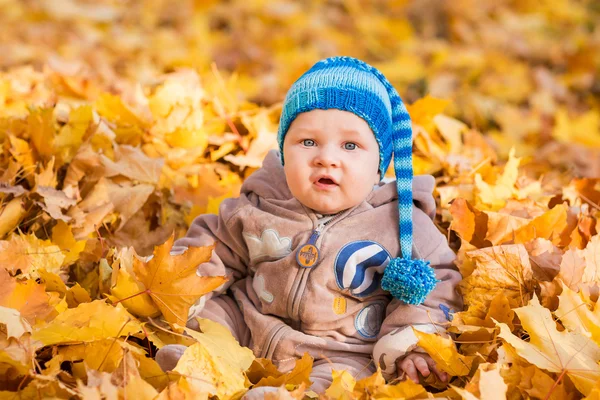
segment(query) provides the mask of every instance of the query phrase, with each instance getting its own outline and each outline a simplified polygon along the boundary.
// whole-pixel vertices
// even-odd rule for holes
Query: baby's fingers
[[[425,377],[429,376],[430,372],[429,366],[427,362],[424,358],[420,357],[414,359],[414,363],[419,372]]]
[[[400,364],[400,369],[404,371],[407,375],[413,382],[418,383],[418,379],[417,370],[413,361],[409,359],[404,359]]]

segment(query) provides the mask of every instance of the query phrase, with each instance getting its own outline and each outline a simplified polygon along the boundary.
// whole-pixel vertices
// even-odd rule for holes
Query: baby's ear
[[[373,184],[375,185],[378,185],[381,180],[381,175],[379,171],[377,171],[377,174],[376,172],[374,180]]]

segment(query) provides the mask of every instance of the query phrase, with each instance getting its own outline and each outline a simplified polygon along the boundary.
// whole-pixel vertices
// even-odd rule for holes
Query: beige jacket
[[[271,358],[282,371],[292,368],[296,359],[306,352],[316,358],[349,355],[372,355],[389,377],[395,372],[395,360],[415,347],[416,339],[409,324],[423,331],[444,331],[452,311],[462,310],[461,300],[454,289],[461,278],[453,263],[455,256],[432,221],[435,211],[435,202],[432,196],[434,181],[432,176],[415,176],[413,188],[415,206],[413,210],[414,237],[413,256],[430,260],[440,282],[422,305],[414,306],[395,300],[379,286],[382,274],[390,258],[399,256],[397,195],[395,183],[380,183],[360,205],[339,214],[324,224],[320,224],[316,215],[294,198],[289,190],[278,153],[271,150],[261,167],[243,183],[240,197],[226,200],[220,206],[219,215],[201,215],[195,219],[185,237],[176,241],[173,251],[180,252],[189,246],[199,246],[217,243],[212,259],[198,268],[199,275],[228,275],[231,280],[202,300],[230,289],[240,308],[252,334],[253,350],[257,356]],[[296,259],[298,251],[312,236],[319,252],[317,264],[309,268],[301,267]]]

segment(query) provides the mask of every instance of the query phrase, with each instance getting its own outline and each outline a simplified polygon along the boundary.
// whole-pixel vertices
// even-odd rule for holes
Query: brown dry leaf
[[[196,270],[199,264],[209,261],[213,250],[214,246],[200,247],[192,247],[180,255],[170,255],[174,240],[172,235],[166,242],[154,248],[153,257],[147,263],[138,258],[134,259],[134,270],[137,280],[145,286],[146,292],[150,296],[162,313],[165,319],[169,322],[185,326],[187,318],[189,307],[203,295],[215,289],[226,282],[227,278],[222,276],[214,277],[201,277],[196,274]]]
[[[160,178],[164,160],[159,158],[151,158],[144,154],[140,148],[124,145],[120,145],[115,150],[115,162],[105,156],[100,156],[105,169],[105,177],[112,177],[121,175],[135,181],[154,185],[158,183]]]
[[[560,373],[565,372],[573,382],[579,391],[587,395],[592,389],[594,383],[600,379],[600,348],[592,341],[579,333],[566,331],[559,332],[549,310],[540,305],[538,298],[534,295],[528,305],[515,310],[530,338],[527,342],[513,335],[506,324],[498,323],[500,330],[499,336],[516,349],[517,353],[526,360],[540,368],[553,372]]]
[[[93,182],[99,180],[104,174],[104,170],[102,166],[100,155],[95,152],[91,145],[86,143],[79,148],[71,163],[69,164],[63,184],[64,184],[63,190],[69,198],[81,199],[79,184],[83,179],[88,180]]]
[[[40,205],[54,220],[61,220],[65,222],[69,222],[71,218],[62,212],[77,204],[75,200],[70,198],[62,191],[50,187],[40,186],[36,188],[36,193],[42,197],[43,201]]]
[[[452,202],[450,209],[453,218],[450,227],[453,230],[464,240],[472,244],[478,248],[491,247],[491,243],[487,240],[488,218],[487,214],[476,209],[467,200],[458,198]]]
[[[508,300],[511,308],[526,304],[533,292],[534,286],[533,273],[528,254],[524,246],[520,245],[502,245],[469,252],[467,256],[474,262],[476,266],[472,274],[462,281],[459,285],[462,291],[466,305],[486,308],[490,301],[500,292],[504,294]]]

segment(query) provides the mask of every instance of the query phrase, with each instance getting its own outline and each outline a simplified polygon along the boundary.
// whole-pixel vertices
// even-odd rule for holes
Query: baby
[[[435,204],[432,194],[434,179],[430,176],[413,177],[411,121],[403,102],[386,78],[374,67],[351,57],[334,57],[319,61],[293,84],[285,99],[278,132],[279,151],[270,151],[261,167],[244,182],[239,198],[224,200],[217,215],[201,215],[195,219],[186,236],[177,241],[173,251],[182,252],[189,246],[216,245],[212,260],[198,267],[198,275],[228,275],[230,279],[223,287],[203,297],[191,311],[188,327],[197,328],[196,315],[227,326],[240,344],[251,348],[257,357],[270,358],[281,371],[291,370],[297,360],[307,351],[315,360],[311,376],[312,390],[322,393],[331,383],[331,369],[348,370],[358,379],[372,374],[378,364],[388,380],[404,374],[417,382],[419,373],[426,377],[433,372],[443,381],[448,378],[418,346],[412,328],[425,332],[444,332],[452,311],[462,310],[462,303],[454,288],[461,278],[453,263],[455,256],[434,224]],[[185,346],[169,345],[159,351],[156,359],[164,370],[173,369]],[[393,155],[396,181],[386,183],[382,180]],[[247,393],[246,398],[259,398],[271,388],[256,388]]]

